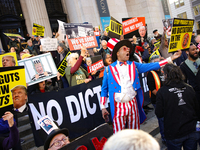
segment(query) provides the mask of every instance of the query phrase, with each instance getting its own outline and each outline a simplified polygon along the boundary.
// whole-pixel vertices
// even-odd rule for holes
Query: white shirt
[[[128,65],[129,67],[128,63],[127,65],[122,64],[124,65],[120,66],[119,61],[117,61],[117,65],[116,66],[119,72],[120,81],[119,82],[121,83],[119,83],[121,87],[121,93],[115,93],[115,100],[118,102],[126,102],[131,100],[135,97],[137,93],[136,92],[133,88],[132,84],[133,84],[130,79],[130,77],[128,71]]]
[[[22,113],[26,107],[26,104],[24,104],[24,105],[19,108],[18,107],[18,112],[21,112]],[[16,111],[16,108],[13,109]]]

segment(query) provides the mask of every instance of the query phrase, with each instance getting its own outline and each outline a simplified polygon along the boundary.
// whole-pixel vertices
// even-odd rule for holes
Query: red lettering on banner
[[[107,139],[108,138],[103,137],[99,143],[99,140],[96,138],[98,137],[96,137],[92,139],[92,142],[96,150],[102,150],[105,143],[106,143]]]
[[[86,148],[83,144],[82,146],[80,146],[75,150],[87,150],[87,146]]]
[[[90,73],[100,69],[104,67],[103,61],[101,60],[97,61],[96,63],[94,63],[90,66],[88,66],[88,73]]]

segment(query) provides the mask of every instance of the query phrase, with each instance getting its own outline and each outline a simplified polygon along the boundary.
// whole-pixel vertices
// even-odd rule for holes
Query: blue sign
[[[105,30],[105,28],[109,26],[110,21],[110,17],[100,17],[103,30],[104,32]]]

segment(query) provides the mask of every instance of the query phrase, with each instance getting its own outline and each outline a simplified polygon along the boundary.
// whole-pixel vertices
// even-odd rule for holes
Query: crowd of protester
[[[200,133],[196,132],[196,125],[197,121],[200,121],[200,75],[199,70],[200,66],[199,51],[197,45],[200,49],[200,35],[196,35],[193,33],[190,46],[186,51],[183,51],[181,57],[174,61],[175,66],[171,64],[166,65],[164,69],[154,70],[154,72],[148,72],[147,79],[151,97],[151,101],[155,109],[155,112],[158,119],[162,140],[164,144],[167,144],[168,149],[174,150],[183,146],[186,149],[196,149],[196,143],[199,138]],[[66,88],[84,83],[87,83],[98,78],[102,78],[104,73],[106,73],[107,66],[113,62],[111,57],[112,53],[108,47],[109,37],[107,32],[105,30],[97,39],[100,44],[99,47],[93,49],[94,55],[101,55],[104,65],[104,69],[88,73],[87,66],[91,66],[91,58],[86,47],[83,46],[80,51],[73,51],[67,58],[68,65],[65,70],[65,76],[61,76],[59,72],[56,77],[27,87],[28,95],[39,93],[49,92],[55,90]],[[142,36],[139,39],[135,36],[127,40],[131,41],[136,53],[130,55],[130,60],[145,63],[156,62],[173,55],[168,53],[169,39],[166,38],[166,30],[164,27],[162,35],[156,30],[152,31],[155,37],[144,38],[146,28],[142,27],[140,30]],[[25,38],[26,46],[23,48],[21,39],[11,38],[9,44],[9,52],[16,52],[17,59],[20,60],[39,55],[47,52],[42,51],[42,46],[40,40],[44,37],[36,36],[30,37],[28,33]],[[5,137],[1,139],[2,143],[2,148],[6,149],[17,146],[15,139],[13,142],[11,138],[19,139],[19,135],[16,133],[16,123],[8,121],[14,119],[11,113],[7,111],[3,117],[3,120],[8,120],[7,132],[10,133],[9,137]],[[56,51],[51,51],[51,54],[56,65],[58,67],[61,61],[63,60],[70,50],[66,42],[58,40],[58,46]],[[117,138],[117,136],[109,141],[117,141],[125,135],[123,134]],[[113,146],[108,143],[105,148],[107,150],[112,149]],[[65,138],[69,135],[67,130],[63,130]],[[60,35],[54,32],[52,38],[56,38]],[[44,145],[48,148],[51,144],[53,148],[52,141],[48,141],[49,145]],[[130,137],[136,133],[131,133],[131,131],[127,131]],[[13,66],[13,64],[6,66],[6,61],[11,61],[6,59],[4,67]],[[160,47],[155,46],[156,42],[160,42]],[[65,143],[65,145],[69,143],[68,137]],[[95,27],[95,33],[100,31]],[[124,39],[123,34],[120,39],[120,41]],[[158,144],[152,141],[153,146]],[[158,76],[159,82],[155,81]],[[60,142],[55,143],[60,146]],[[64,140],[62,136],[60,140]],[[175,144],[177,140],[179,144]],[[177,94],[179,95],[175,98]]]

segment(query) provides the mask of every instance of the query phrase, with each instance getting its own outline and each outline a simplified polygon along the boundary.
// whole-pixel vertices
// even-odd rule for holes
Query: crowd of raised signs
[[[9,43],[6,43],[9,51],[2,51],[2,54],[13,52],[16,52],[17,59],[18,61],[30,58],[44,54],[50,52],[57,69],[61,66],[62,70],[57,72],[56,76],[52,77],[52,72],[46,70],[44,65],[41,60],[42,59],[33,60],[33,65],[35,68],[36,74],[32,74],[32,81],[40,80],[41,81],[34,84],[28,85],[27,91],[28,95],[39,93],[49,92],[55,90],[66,88],[84,83],[87,83],[98,78],[102,78],[105,71],[105,67],[112,63],[112,50],[115,44],[120,40],[124,40],[124,36],[122,34],[119,39],[111,38],[108,35],[107,31],[101,32],[98,27],[94,27],[94,34],[96,37],[98,47],[88,49],[83,45],[80,50],[75,50],[71,51],[66,41],[59,41],[58,37],[60,36],[59,33],[53,32],[52,38],[58,39],[57,40],[57,50],[51,51],[44,51],[41,42],[42,36],[30,36],[28,33],[25,38],[8,37],[9,39]],[[134,56],[134,60],[141,63],[145,63],[154,62],[158,57],[160,61],[172,55],[168,53],[169,43],[169,39],[167,39],[166,32],[168,32],[165,27],[161,34],[156,29],[151,32],[155,35],[152,37],[147,37],[147,30],[145,26],[141,26],[138,30],[140,37],[133,36],[133,37],[128,39],[132,44],[135,50],[135,53],[130,55],[130,61],[132,56]],[[200,35],[195,35],[194,31],[191,38],[191,43],[193,43],[196,47],[200,49]],[[177,59],[174,63],[178,66],[188,58],[187,52],[183,51],[181,57]],[[7,128],[12,127],[14,123],[10,121],[13,116],[8,111],[3,118],[4,120],[8,120],[9,126],[2,128],[3,129]],[[15,66],[15,63],[11,60],[2,60],[2,67],[8,67]],[[200,92],[198,88],[193,86],[196,92]],[[41,79],[47,76],[51,77],[45,80]],[[2,143],[8,147],[13,145],[6,145],[4,140]],[[76,36],[75,33],[72,32],[71,36]],[[16,145],[16,141],[11,144]],[[98,58],[98,60],[92,59],[94,58]],[[9,129],[5,131],[9,133]],[[12,59],[11,57],[6,59]],[[150,90],[153,89],[149,87]],[[154,104],[156,103],[152,102]]]

